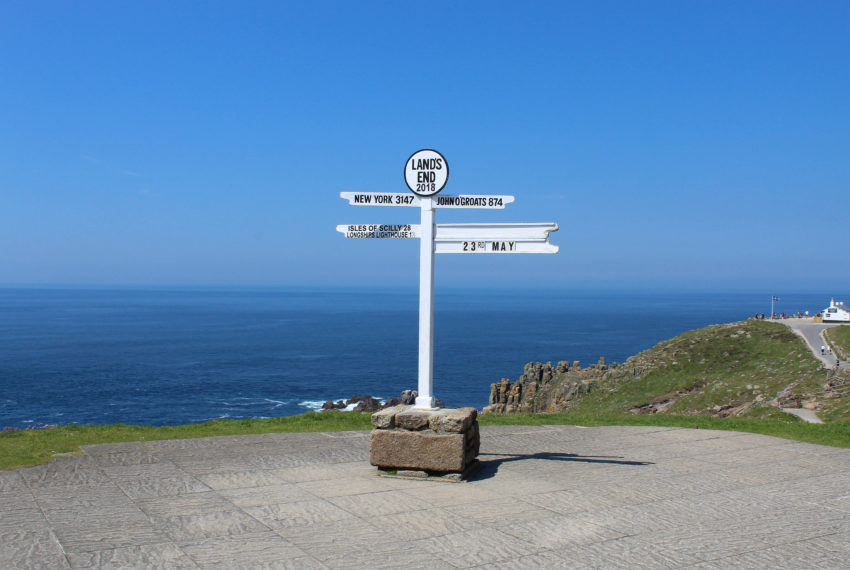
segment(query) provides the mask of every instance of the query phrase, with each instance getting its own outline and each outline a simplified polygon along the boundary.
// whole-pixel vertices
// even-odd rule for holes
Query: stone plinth
[[[373,413],[371,420],[375,428],[371,434],[370,458],[372,464],[384,470],[411,470],[429,473],[463,473],[475,460],[478,454],[480,441],[476,410],[472,408],[444,409],[423,409],[405,405],[399,405]]]

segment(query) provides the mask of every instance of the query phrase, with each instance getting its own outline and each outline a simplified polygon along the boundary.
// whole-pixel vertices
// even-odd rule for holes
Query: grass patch
[[[703,416],[681,416],[665,414],[641,415],[619,415],[615,414],[587,415],[568,413],[540,414],[521,413],[517,414],[487,414],[478,417],[480,425],[575,425],[591,427],[604,426],[646,426],[675,427],[747,432],[766,435],[810,443],[837,447],[850,448],[850,423],[818,424],[806,423],[791,415],[780,412],[781,417],[766,419],[736,418],[718,418]]]
[[[0,469],[40,464],[49,461],[55,454],[79,452],[79,446],[106,443],[178,439],[283,432],[301,432],[365,430],[371,429],[370,414],[351,412],[327,411],[323,412],[310,412],[303,415],[264,419],[232,420],[215,420],[202,423],[160,427],[119,424],[105,425],[71,425],[42,429],[13,431],[0,433]]]
[[[829,342],[840,357],[844,360],[850,359],[850,326],[846,325],[826,329],[825,334]]]
[[[158,427],[117,424],[102,426],[71,425],[39,430],[23,430],[0,433],[0,470],[46,463],[57,454],[79,452],[79,446],[94,444],[285,432],[346,431],[371,429],[370,413],[327,411],[319,413],[313,412],[302,415],[268,419],[244,420],[219,420],[196,424]],[[482,426],[509,425],[658,426],[739,431],[762,434],[805,442],[846,448],[850,447],[850,423],[841,423],[817,425],[804,423],[791,416],[762,419],[734,418],[715,418],[700,416],[679,416],[662,414],[646,415],[620,415],[616,414],[584,415],[571,413],[541,414],[487,414],[478,417]]]

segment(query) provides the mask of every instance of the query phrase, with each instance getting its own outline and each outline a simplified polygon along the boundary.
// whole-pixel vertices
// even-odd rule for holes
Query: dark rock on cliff
[[[390,407],[401,404],[408,405],[414,405],[418,392],[414,390],[406,390],[401,393],[400,397],[389,399],[383,404],[377,399],[369,395],[353,395],[346,401],[340,400],[336,402],[329,400],[322,405],[323,410],[330,410],[334,409],[341,410],[353,405],[352,410],[358,412],[375,412]],[[434,406],[441,408],[446,407],[438,398]]]
[[[507,413],[518,412],[546,413],[562,410],[567,402],[577,394],[588,393],[592,382],[603,372],[598,365],[594,365],[586,370],[582,370],[578,361],[571,363],[563,360],[553,367],[551,362],[544,363],[526,363],[523,373],[515,383],[504,377],[500,382],[491,385],[489,404],[483,411],[488,412]],[[604,359],[599,360],[604,364]]]

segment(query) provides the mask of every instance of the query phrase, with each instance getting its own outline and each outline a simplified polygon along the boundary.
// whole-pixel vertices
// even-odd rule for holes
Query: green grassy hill
[[[850,361],[850,325],[844,325],[833,328],[827,329],[825,335],[828,341],[837,355],[844,361]]]
[[[583,415],[598,414],[660,414],[760,418],[784,415],[780,407],[803,407],[814,409],[824,421],[850,421],[850,379],[823,368],[799,338],[782,324],[751,320],[689,331],[630,358],[624,363],[607,366],[602,362],[584,369],[564,361],[557,365],[529,363],[520,379],[513,383],[505,379],[492,387],[490,412],[569,412]]]

